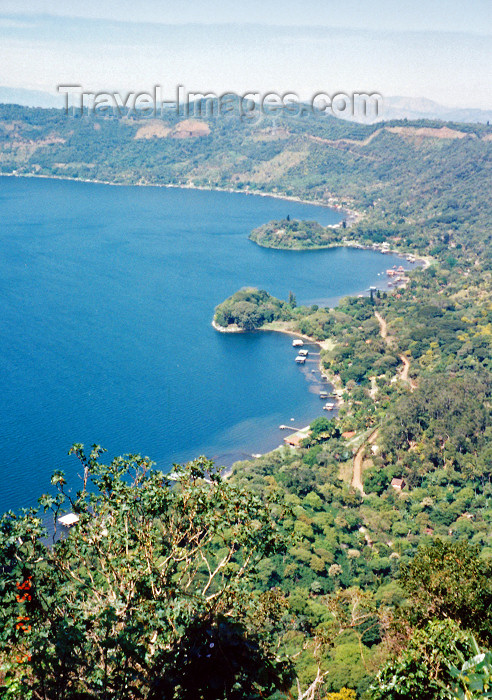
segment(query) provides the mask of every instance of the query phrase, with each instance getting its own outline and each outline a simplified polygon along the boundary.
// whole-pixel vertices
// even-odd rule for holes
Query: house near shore
[[[391,486],[396,490],[400,491],[405,487],[406,483],[404,479],[402,478],[396,478],[396,477],[391,480]]]
[[[299,447],[302,441],[311,434],[311,430],[309,428],[305,428],[294,433],[284,438],[284,442],[288,445],[292,447]]]

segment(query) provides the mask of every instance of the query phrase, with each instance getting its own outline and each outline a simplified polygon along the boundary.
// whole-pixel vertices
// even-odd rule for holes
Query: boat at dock
[[[309,353],[308,350],[304,349],[300,350],[298,352],[299,357],[300,356],[307,357]]]
[[[302,340],[300,339],[294,339],[292,343],[293,347],[302,347],[304,344]]]
[[[296,363],[300,364],[304,364],[306,361],[306,357],[304,356],[298,355],[295,359]]]
[[[335,408],[336,404],[331,402],[327,402],[323,407],[323,410],[331,411],[332,410]]]

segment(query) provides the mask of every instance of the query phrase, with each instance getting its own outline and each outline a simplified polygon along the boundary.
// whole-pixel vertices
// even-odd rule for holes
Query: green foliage
[[[335,419],[329,419],[323,416],[322,416],[315,419],[310,425],[311,432],[310,437],[310,442],[323,442],[330,439],[339,437],[340,433],[337,425]]]
[[[466,542],[450,543],[436,539],[432,544],[420,546],[414,559],[408,564],[402,566],[400,578],[402,585],[410,597],[411,605],[408,614],[416,625],[433,618],[449,618],[459,623],[462,628],[471,630],[489,644],[492,638],[492,562],[481,559],[479,547],[470,545]]]
[[[492,587],[490,583],[490,564],[480,559],[478,549],[465,543],[445,543],[438,539],[431,544],[420,546],[413,560],[401,568],[400,580],[409,598],[396,618],[389,637],[394,657],[380,671],[371,697],[398,700],[408,697],[457,698],[487,697],[480,694],[474,695],[475,690],[488,691],[490,684],[490,658],[480,652],[469,630],[478,634],[486,641],[491,641],[491,613]],[[464,659],[472,654],[473,658],[468,664]]]
[[[329,310],[316,307],[297,307],[295,295],[290,291],[287,303],[272,296],[265,291],[254,288],[245,288],[237,292],[216,307],[213,321],[219,326],[227,329],[230,325],[234,329],[246,331],[254,330],[270,323],[278,321],[284,322],[284,329],[311,335],[315,340],[322,340],[328,337],[329,331],[333,322]]]
[[[380,496],[388,486],[391,480],[391,476],[386,469],[380,469],[372,468],[365,471],[364,476],[364,490],[369,493],[373,492]]]
[[[453,678],[449,669],[449,664],[458,662],[463,649],[467,655],[472,651],[468,636],[452,620],[430,621],[427,626],[416,631],[402,650],[397,659],[386,664],[377,675],[376,681],[371,687],[371,697],[375,700],[406,700],[410,698],[425,698],[434,699],[450,697],[446,689],[451,685]]]
[[[291,316],[291,306],[273,297],[266,292],[255,288],[246,288],[237,292],[216,308],[214,319],[215,323],[223,327],[234,325],[243,330],[252,330],[275,320],[288,320]]]
[[[309,466],[314,467],[318,463],[317,459],[322,450],[322,445],[315,445],[309,449],[303,457],[303,462]]]
[[[474,657],[466,659],[464,654],[458,651],[458,655],[460,663],[460,668],[448,661],[449,673],[454,682],[450,691],[446,688],[448,695],[446,696],[454,700],[479,700],[492,697],[492,651],[482,652],[479,647],[476,641],[472,636],[471,641]]]
[[[289,291],[288,299],[288,303],[291,308],[294,309],[297,305],[297,301],[295,296],[292,291]]]
[[[53,479],[59,495],[40,498],[41,505],[57,514],[68,505],[79,515],[79,522],[49,548],[42,543],[46,535],[34,509],[17,516],[9,512],[0,521],[1,618],[0,649],[13,665],[16,657],[25,658],[16,676],[22,680],[23,667],[34,696],[74,698],[84,697],[129,698],[256,698],[288,683],[289,667],[271,650],[269,636],[283,613],[282,596],[251,593],[251,573],[263,557],[282,551],[284,543],[275,520],[282,515],[273,497],[261,498],[223,480],[205,457],[175,469],[173,483],[153,469],[149,460],[136,455],[115,458],[107,465],[99,463],[100,448],[95,445],[88,457],[81,444],[71,450],[80,458],[84,471],[84,487],[74,498],[66,493],[64,477],[59,473]],[[25,595],[15,595],[23,581],[30,582]],[[19,615],[28,622],[18,625]]]
[[[401,397],[389,413],[389,419],[383,428],[383,445],[389,459],[395,459],[398,455],[409,451],[417,441],[420,445],[420,469],[415,474],[409,465],[409,472],[414,481],[420,476],[423,468],[430,470],[445,466],[462,470],[469,459],[469,454],[473,453],[478,464],[484,463],[483,477],[490,474],[490,465],[486,465],[487,460],[481,458],[481,453],[488,448],[488,430],[492,425],[492,415],[490,404],[492,393],[492,384],[488,378],[466,372],[460,377],[437,374],[424,380],[416,391],[410,396]]]

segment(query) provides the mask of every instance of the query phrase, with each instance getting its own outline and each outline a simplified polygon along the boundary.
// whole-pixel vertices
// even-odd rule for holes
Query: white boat
[[[308,350],[304,349],[300,350],[298,352],[299,357],[300,356],[307,357],[309,353],[308,354]]]
[[[328,402],[330,403],[326,403],[323,407],[324,410],[330,411],[334,409],[336,404]]]
[[[296,363],[300,364],[304,364],[306,361],[306,357],[304,356],[298,355],[295,359]]]
[[[292,343],[293,347],[302,347],[304,343],[303,342],[301,339],[294,339]]]

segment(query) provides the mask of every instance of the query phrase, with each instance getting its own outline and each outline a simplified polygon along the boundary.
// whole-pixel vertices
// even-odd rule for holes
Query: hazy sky
[[[240,3],[229,0],[83,0],[0,0],[0,85],[54,91],[59,83],[79,83],[87,89],[147,90],[158,82],[170,96],[178,83],[191,91],[296,92],[304,99],[319,91],[331,93],[361,91],[429,98],[450,106],[492,108],[491,72],[492,60],[492,0],[303,0],[250,0]]]

